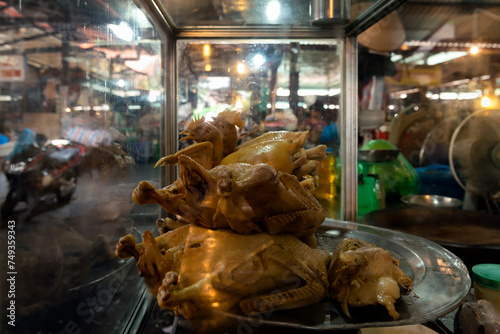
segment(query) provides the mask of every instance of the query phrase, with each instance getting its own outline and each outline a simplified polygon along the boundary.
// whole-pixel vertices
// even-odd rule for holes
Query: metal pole
[[[342,166],[341,177],[341,216],[343,220],[350,221],[357,221],[357,195],[358,191],[357,186],[358,173],[357,168],[358,134],[358,68],[357,37],[346,37],[341,46],[342,91],[341,98],[340,129],[341,143],[341,149],[340,154]]]

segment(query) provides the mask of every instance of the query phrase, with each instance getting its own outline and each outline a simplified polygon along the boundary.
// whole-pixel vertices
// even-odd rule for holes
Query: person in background
[[[7,161],[11,160],[12,157],[22,152],[27,149],[36,144],[36,135],[34,131],[28,128],[26,128],[21,131],[12,151],[7,155],[6,160]]]
[[[18,133],[15,128],[14,124],[10,120],[6,120],[1,124],[0,135],[0,162],[3,163],[4,158],[12,151],[18,138]]]
[[[321,133],[320,143],[332,148],[333,154],[338,157],[338,152],[340,144],[339,134],[338,131],[338,127],[336,123],[338,118],[338,110],[327,110],[325,113],[325,119],[328,123],[328,125],[324,127],[322,134]]]
[[[322,108],[318,102],[317,102],[309,107],[309,116],[303,123],[300,128],[301,131],[309,131],[308,140],[307,140],[310,145],[316,145],[320,144],[320,141],[323,130],[327,125],[327,122],[323,119],[321,110]]]

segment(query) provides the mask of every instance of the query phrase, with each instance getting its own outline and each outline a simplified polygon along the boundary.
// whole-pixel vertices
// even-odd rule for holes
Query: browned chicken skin
[[[206,169],[190,157],[181,155],[178,159],[180,166],[180,178],[171,185],[161,189],[157,189],[147,182],[143,180],[133,192],[133,200],[139,204],[157,203],[169,212],[188,223],[209,228],[230,228],[239,233],[246,234],[265,231],[271,234],[284,233],[292,233],[311,246],[316,246],[314,231],[325,220],[325,213],[318,201],[301,184],[295,176],[277,171],[269,164],[258,164],[254,165],[241,163],[217,166],[211,169]]]
[[[332,257],[332,263],[329,270],[330,296],[340,302],[342,309],[346,315],[350,317],[349,307],[356,307],[379,304],[385,306],[390,316],[395,320],[399,318],[399,314],[396,310],[394,304],[401,295],[410,293],[412,289],[412,282],[399,267],[399,261],[387,251],[372,244],[353,238],[346,238],[338,246]]]
[[[399,261],[387,251],[357,239],[344,239],[331,257],[328,252],[316,249],[316,230],[325,220],[325,211],[311,193],[315,186],[316,161],[326,158],[326,148],[323,144],[307,151],[302,147],[308,133],[280,131],[268,133],[235,147],[235,127],[239,126],[237,113],[224,112],[212,122],[205,122],[204,118],[194,120],[182,134],[196,143],[174,154],[160,159],[156,165],[179,164],[179,179],[162,189],[157,189],[147,181],[141,181],[131,196],[136,204],[158,204],[176,217],[177,221],[167,219],[157,224],[163,234],[156,238],[148,230],[143,234],[143,244],[137,244],[131,235],[123,237],[117,245],[116,255],[121,258],[136,257],[139,271],[151,293],[157,297],[160,306],[171,309],[189,319],[212,317],[215,311],[225,311],[236,308],[247,314],[300,307],[317,302],[328,295],[339,301],[345,314],[349,316],[349,307],[378,304],[384,305],[395,320],[400,316],[393,305],[402,293],[410,293],[413,283],[399,268]],[[169,226],[183,226],[166,233]]]
[[[223,157],[223,150],[224,146],[223,139],[223,135],[216,126],[208,122],[205,122],[205,117],[200,117],[202,118],[194,120],[189,124],[188,128],[181,132],[180,134],[185,136],[180,139],[185,140],[191,139],[195,141],[195,143],[199,144],[208,142],[212,144],[212,166],[218,165]],[[193,144],[186,149],[191,150],[200,145]]]
[[[227,229],[212,230],[191,225],[187,225],[154,238],[149,230],[144,233],[142,244],[137,244],[131,235],[121,238],[117,246],[116,255],[121,258],[135,257],[138,262],[138,269],[151,293],[157,296],[159,305],[165,308],[172,309],[189,319],[206,316],[215,311],[225,311],[235,307],[248,314],[300,307],[317,302],[326,297],[328,284],[327,275],[327,267],[331,255],[326,251],[311,248],[292,235],[287,234],[273,235],[262,233],[251,235],[241,235]]]
[[[237,127],[244,127],[244,121],[240,113],[236,111],[226,110],[216,116],[211,123],[218,129],[221,134],[223,142],[223,156],[227,156],[235,150],[237,144],[238,138]]]

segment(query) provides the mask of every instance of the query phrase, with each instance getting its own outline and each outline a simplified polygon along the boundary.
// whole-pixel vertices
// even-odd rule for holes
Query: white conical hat
[[[406,36],[406,32],[400,17],[396,11],[393,11],[375,24],[366,30],[358,36],[358,43],[363,46],[369,49],[380,52],[389,52],[397,49],[404,43]],[[362,2],[360,3],[356,3],[351,6],[351,18],[355,18],[366,10],[372,3]]]

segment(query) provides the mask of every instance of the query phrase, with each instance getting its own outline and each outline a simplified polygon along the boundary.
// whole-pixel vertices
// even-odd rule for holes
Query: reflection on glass
[[[115,245],[121,236],[132,233],[139,239],[143,228],[153,229],[158,213],[155,208],[139,207],[132,201],[131,194],[138,182],[144,179],[159,183],[159,171],[152,168],[159,155],[159,132],[161,104],[164,94],[160,64],[161,38],[142,12],[133,3],[107,4],[100,2],[36,2],[5,5],[1,14],[2,41],[0,48],[0,184],[1,219],[0,244],[6,247],[8,238],[16,250],[8,260],[4,248],[0,252],[3,265],[10,259],[12,267],[8,270],[16,275],[16,331],[29,332],[35,328],[42,332],[65,332],[69,326],[82,332],[92,332],[94,325],[106,316],[116,319],[108,324],[115,327],[126,313],[111,315],[110,306],[123,291],[117,291],[120,284],[124,290],[133,285],[133,280],[126,278],[131,263],[116,258],[114,254]],[[7,295],[2,293],[2,305],[9,302]],[[108,328],[107,332],[122,331],[117,328]],[[137,297],[128,300],[133,304]]]
[[[168,13],[175,27],[179,28],[214,27],[239,27],[244,26],[248,27],[279,26],[287,29],[297,27],[315,30],[321,30],[316,25],[333,25],[342,26],[349,22],[349,18],[354,18],[364,12],[376,1],[372,0],[364,1],[352,0],[348,1],[332,0],[293,1],[287,0],[224,0],[202,1],[168,0],[159,0],[158,4],[161,9]]]
[[[420,6],[415,0],[407,3],[364,32],[358,37],[360,124],[360,148],[378,150],[399,150],[400,155],[394,160],[359,170],[363,180],[369,180],[380,188],[379,195],[385,201],[374,206],[366,207],[366,200],[376,187],[360,187],[358,208],[365,206],[365,212],[388,208],[404,210],[401,198],[408,195],[437,195],[463,203],[457,210],[458,215],[466,215],[472,212],[485,213],[493,218],[499,214],[500,169],[495,153],[500,142],[498,101],[500,91],[498,87],[499,46],[498,35],[493,32],[500,28],[499,10],[491,6],[469,8],[457,2],[453,8],[445,9],[449,15],[456,15],[456,20],[450,21],[440,16],[438,12],[426,6]],[[426,211],[420,211],[416,219],[422,219],[421,214],[437,211],[443,203],[427,203]],[[371,180],[367,174],[374,174],[376,180]],[[376,120],[377,112],[382,116]]]
[[[310,131],[304,147],[309,149],[322,144],[327,145],[329,158],[317,167],[321,169],[320,185],[315,194],[323,203],[330,217],[338,217],[339,200],[337,171],[339,142],[338,117],[340,106],[340,68],[337,43],[299,42],[284,42],[280,43],[258,42],[221,43],[219,42],[201,41],[199,42],[178,42],[179,56],[179,105],[178,110],[179,130],[183,131],[193,119],[204,117],[207,121],[213,120],[221,111],[232,110],[240,112],[245,120],[244,126],[238,129],[238,145],[269,131]],[[192,142],[182,140],[179,148],[184,148]],[[210,48],[210,57],[204,55],[208,44]]]

